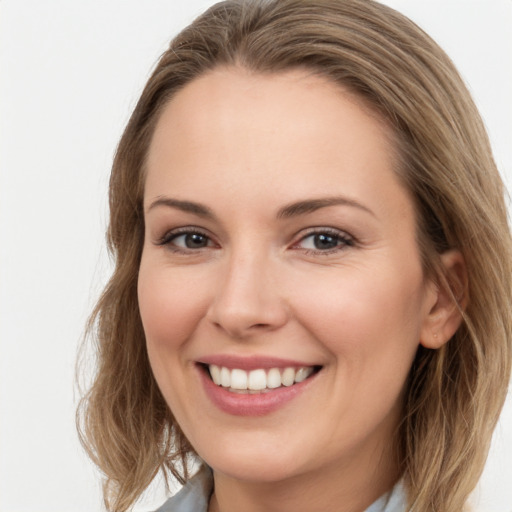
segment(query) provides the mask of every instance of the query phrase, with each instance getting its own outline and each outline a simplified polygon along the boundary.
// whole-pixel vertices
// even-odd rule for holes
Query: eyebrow
[[[171,207],[185,212],[194,214],[201,217],[214,219],[215,216],[212,210],[206,206],[196,202],[180,200],[168,197],[159,196],[151,203],[146,212],[148,212],[157,207],[162,206]]]
[[[277,215],[278,218],[288,218],[311,213],[322,208],[340,205],[354,207],[364,211],[374,216],[375,216],[374,212],[365,206],[352,199],[340,196],[335,196],[333,197],[317,198],[299,201],[287,205],[280,209]]]
[[[366,212],[374,216],[376,216],[370,209],[354,200],[340,196],[317,198],[294,202],[284,206],[277,212],[277,219],[284,219],[311,213],[320,209],[327,207],[340,205],[354,207]],[[204,218],[215,219],[216,217],[212,210],[208,207],[200,203],[190,201],[174,199],[169,197],[159,196],[149,205],[147,212],[157,207],[164,206],[174,208],[185,212],[194,214]]]

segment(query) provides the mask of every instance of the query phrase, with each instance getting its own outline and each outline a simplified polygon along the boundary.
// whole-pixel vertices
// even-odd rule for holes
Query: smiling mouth
[[[267,393],[280,388],[293,386],[304,381],[320,371],[321,366],[312,366],[258,369],[247,371],[235,368],[231,369],[213,364],[201,364],[205,372],[216,385],[234,393],[245,394],[256,394]]]

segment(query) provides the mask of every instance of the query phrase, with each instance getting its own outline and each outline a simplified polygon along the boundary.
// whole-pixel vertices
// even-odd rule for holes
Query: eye
[[[208,246],[209,240],[206,236],[200,233],[188,233],[176,236],[171,239],[174,245],[185,248],[190,249],[196,249],[206,247]]]
[[[157,245],[167,246],[171,249],[177,252],[181,252],[192,251],[214,246],[215,245],[209,236],[199,231],[195,231],[190,229],[185,230],[175,230],[167,233],[158,241]]]
[[[311,232],[299,240],[293,247],[305,250],[309,252],[324,253],[329,253],[341,250],[349,246],[353,246],[354,242],[353,238],[341,231],[329,229],[324,229],[312,232]]]

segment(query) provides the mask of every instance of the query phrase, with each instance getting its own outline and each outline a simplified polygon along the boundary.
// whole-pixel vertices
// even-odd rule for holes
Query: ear
[[[468,300],[468,286],[467,271],[463,255],[457,250],[450,250],[440,255],[441,263],[440,274],[437,283],[431,282],[429,309],[422,327],[420,342],[425,348],[438,349],[451,339],[459,327],[462,321],[462,311],[466,308]]]

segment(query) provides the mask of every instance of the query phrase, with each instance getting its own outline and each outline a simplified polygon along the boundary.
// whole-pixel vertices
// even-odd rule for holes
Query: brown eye
[[[217,246],[210,236],[200,231],[197,231],[193,228],[182,228],[167,232],[161,239],[156,242],[157,245],[166,247],[173,252],[181,253],[187,253],[206,248],[215,248]]]
[[[340,241],[338,237],[327,234],[318,234],[313,236],[313,244],[317,250],[321,250],[330,249],[337,247]]]
[[[310,251],[325,252],[336,250],[340,250],[348,246],[353,246],[353,239],[342,232],[318,231],[305,236],[301,239],[297,245],[297,247]]]
[[[189,249],[200,249],[206,247],[211,243],[208,237],[200,233],[185,233],[183,234],[179,234],[171,238],[168,242],[178,247]]]
[[[206,247],[208,244],[208,238],[201,234],[194,233],[190,234],[184,235],[186,247],[192,249]]]

